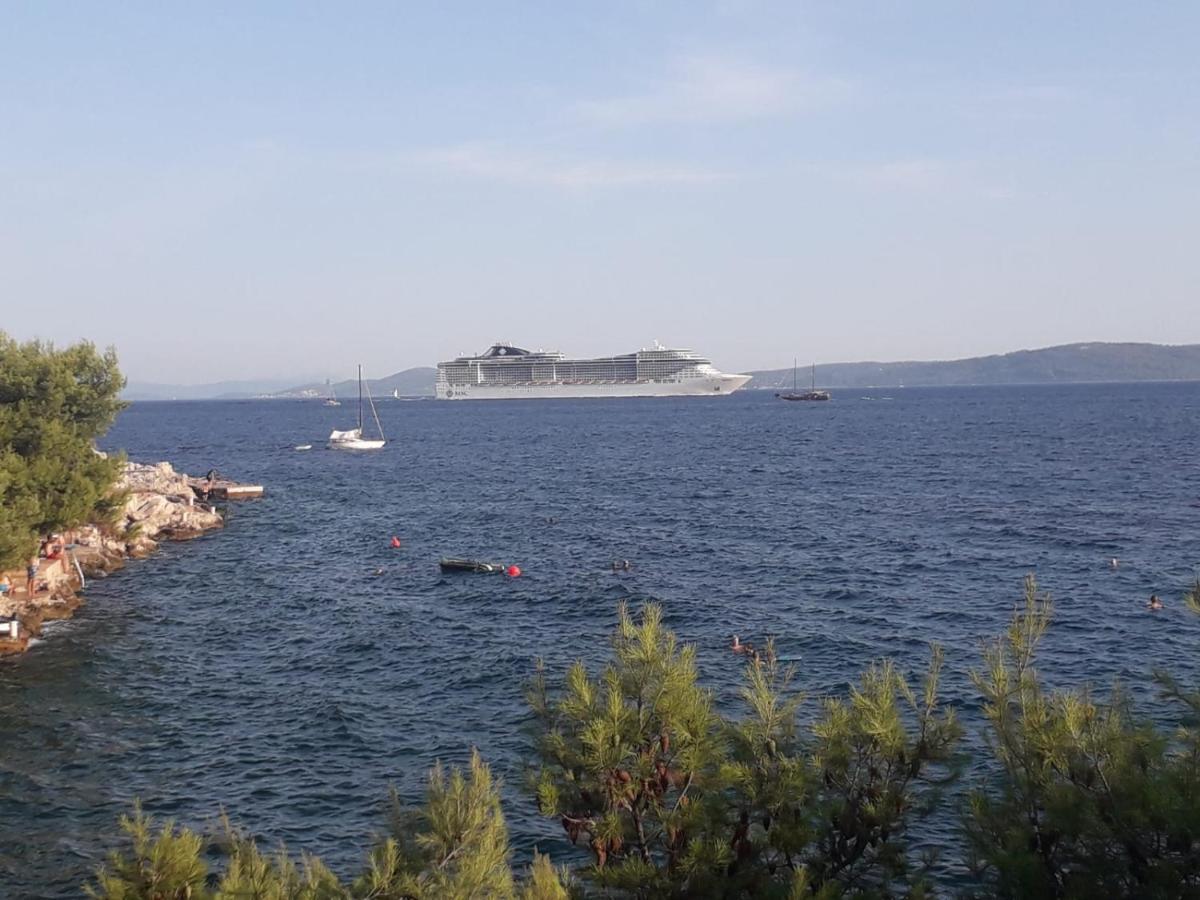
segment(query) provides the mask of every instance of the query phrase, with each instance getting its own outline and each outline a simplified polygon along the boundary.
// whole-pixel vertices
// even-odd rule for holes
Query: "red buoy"
[[[397,535],[391,538],[390,545],[393,548],[401,548],[401,542]]]
[[[506,570],[506,574],[510,577],[517,577],[521,575],[521,570],[518,566],[514,565],[510,565]]]

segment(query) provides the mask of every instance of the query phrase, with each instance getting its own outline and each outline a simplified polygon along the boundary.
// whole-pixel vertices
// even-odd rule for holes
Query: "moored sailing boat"
[[[794,360],[793,375],[793,391],[789,393],[775,394],[778,398],[790,401],[827,401],[831,399],[830,392],[823,390],[816,390],[815,385],[815,362],[812,366],[812,386],[809,391],[797,392],[797,371],[796,360]]]
[[[357,428],[345,431],[335,430],[331,432],[328,443],[329,449],[344,450],[373,450],[382,448],[386,442],[376,410],[368,387],[367,398],[375,423],[379,432],[379,439],[364,439],[363,434],[363,422],[362,407],[363,393],[362,366],[358,365],[359,400]]]

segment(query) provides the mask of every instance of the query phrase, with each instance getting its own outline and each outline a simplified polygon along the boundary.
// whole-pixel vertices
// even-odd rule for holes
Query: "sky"
[[[583,356],[627,352],[655,341],[697,349],[726,371],[789,366],[792,362],[955,358],[1077,341],[1200,342],[1200,8],[1195,2],[717,2],[162,3],[0,3],[0,328],[16,338],[115,345],[130,379],[184,384],[293,375],[351,377],[358,362],[374,377],[484,349],[496,340]]]

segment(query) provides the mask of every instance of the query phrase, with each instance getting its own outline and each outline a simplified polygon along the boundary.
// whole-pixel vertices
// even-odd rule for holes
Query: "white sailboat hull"
[[[330,440],[327,446],[329,449],[338,450],[348,450],[352,451],[371,450],[381,449],[385,444],[385,440],[350,439],[348,440]]]
[[[376,450],[382,448],[385,443],[385,439],[364,439],[361,429],[356,428],[344,431],[335,430],[331,432],[327,445],[329,449],[358,451],[367,450]]]

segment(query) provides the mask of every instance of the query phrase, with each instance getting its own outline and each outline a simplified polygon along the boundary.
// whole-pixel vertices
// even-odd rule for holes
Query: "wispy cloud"
[[[965,91],[960,96],[942,100],[949,106],[957,105],[968,118],[1005,125],[1011,122],[1048,121],[1057,119],[1089,102],[1087,94],[1071,86],[1045,83],[1008,85]]]
[[[851,85],[842,79],[813,75],[794,68],[775,67],[718,56],[692,56],[678,60],[669,76],[642,93],[581,102],[576,105],[577,112],[585,119],[598,124],[617,127],[638,125],[656,121],[717,122],[780,117],[841,102],[853,94]]]
[[[964,194],[996,200],[1007,199],[1013,196],[1012,188],[983,177],[971,163],[934,159],[896,159],[873,162],[845,162],[804,164],[801,169],[811,174],[862,189],[875,192]]]
[[[555,156],[516,151],[492,144],[474,143],[425,151],[412,157],[414,163],[452,175],[487,180],[575,189],[674,184],[703,184],[729,179],[730,174],[711,169],[684,164],[644,162]]]
[[[981,100],[1000,103],[1052,105],[1077,102],[1083,99],[1083,94],[1076,88],[1059,84],[1027,84],[999,88],[982,92]]]

